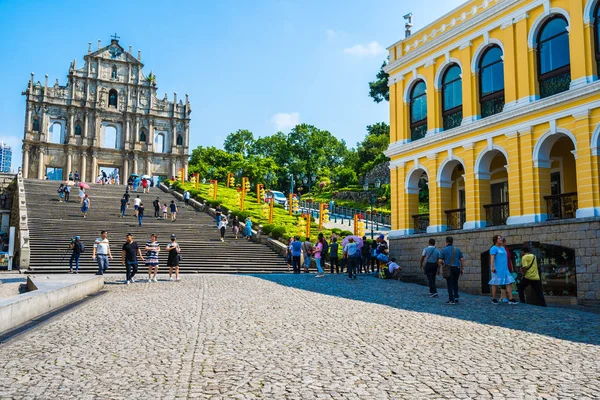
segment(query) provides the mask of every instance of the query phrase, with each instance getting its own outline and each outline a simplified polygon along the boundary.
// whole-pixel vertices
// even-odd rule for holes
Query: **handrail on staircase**
[[[15,179],[16,181],[16,191],[15,193],[16,201],[13,201],[13,207],[11,219],[11,225],[15,227],[17,235],[15,248],[19,255],[18,260],[18,267],[21,269],[28,269],[30,265],[30,238],[29,233],[25,191],[22,173],[20,170]]]

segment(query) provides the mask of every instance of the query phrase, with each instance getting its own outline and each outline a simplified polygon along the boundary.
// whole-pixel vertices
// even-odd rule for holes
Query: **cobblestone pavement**
[[[429,300],[425,287],[363,276],[353,282],[341,275],[315,279],[313,275],[234,276],[220,275],[184,276],[182,282],[135,283],[129,286],[114,283],[118,278],[107,278],[106,294],[97,297],[0,346],[0,398],[157,399],[188,398],[234,399],[249,398],[332,399],[436,399],[440,398],[523,399],[597,399],[600,392],[600,315],[565,309],[490,304],[486,297],[462,295],[460,306],[445,306],[443,297]]]

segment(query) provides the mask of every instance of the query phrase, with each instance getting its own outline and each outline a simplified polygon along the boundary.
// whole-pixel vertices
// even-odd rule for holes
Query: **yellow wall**
[[[391,144],[387,154],[397,166],[397,176],[403,178],[391,180],[397,197],[393,210],[399,215],[393,219],[393,229],[410,233],[417,195],[406,192],[405,181],[416,163],[429,171],[430,205],[430,221],[433,231],[444,230],[445,210],[458,208],[457,189],[458,175],[464,176],[466,195],[466,228],[480,227],[485,219],[484,205],[491,201],[490,180],[508,179],[511,223],[536,222],[546,219],[546,197],[550,192],[550,171],[556,164],[549,158],[560,160],[562,167],[563,193],[578,192],[579,216],[600,216],[599,165],[592,141],[594,131],[600,127],[600,83],[597,78],[594,50],[593,24],[585,24],[583,20],[587,0],[550,0],[547,10],[542,2],[531,0],[518,2],[507,8],[504,1],[489,1],[486,9],[483,0],[467,2],[446,17],[432,23],[409,38],[393,45],[388,72],[390,76],[390,104]],[[568,15],[570,48],[571,90],[539,100],[536,51],[527,43],[531,35],[534,39],[544,21],[560,10]],[[472,69],[485,47],[493,44],[500,44],[504,51],[505,110],[482,120],[479,102],[479,75]],[[448,62],[459,62],[462,68],[463,124],[444,133],[441,114],[441,91],[436,88]],[[428,133],[426,138],[410,143],[410,111],[404,97],[417,78],[424,79],[427,87]],[[452,176],[450,189],[437,181],[439,170],[450,159],[460,161],[464,168],[463,172]],[[488,171],[476,171],[476,163],[485,153],[493,150],[497,151]],[[502,169],[506,164],[508,168],[489,175],[490,171]],[[547,145],[559,139],[554,146]],[[440,33],[444,24],[444,35]]]

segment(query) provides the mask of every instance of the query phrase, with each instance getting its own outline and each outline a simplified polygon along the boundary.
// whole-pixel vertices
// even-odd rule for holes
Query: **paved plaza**
[[[575,310],[526,306],[492,305],[486,297],[463,295],[459,306],[444,306],[444,297],[429,299],[426,287],[364,276],[353,282],[341,275],[315,279],[313,275],[266,275],[262,276],[186,275],[181,282],[136,283],[129,286],[121,285],[121,277],[108,278],[104,293],[0,345],[0,399],[18,399],[162,399],[185,398],[233,399],[260,398],[321,399],[435,399],[439,398],[524,399],[593,399],[600,393],[600,315]]]

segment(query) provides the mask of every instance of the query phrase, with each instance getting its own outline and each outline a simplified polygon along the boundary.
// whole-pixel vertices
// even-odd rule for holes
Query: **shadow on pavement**
[[[445,288],[438,288],[439,298],[429,299],[427,287],[398,281],[377,279],[375,276],[359,275],[357,280],[350,280],[343,274],[328,275],[320,279],[315,279],[315,274],[303,274],[298,275],[288,274],[251,275],[254,277],[302,290],[359,301],[378,304],[395,308],[419,313],[436,315],[543,335],[569,341],[600,345],[600,314],[570,309],[547,307],[538,307],[524,304],[512,305],[504,304],[492,305],[489,297],[460,293],[460,305],[446,305],[447,293]]]

